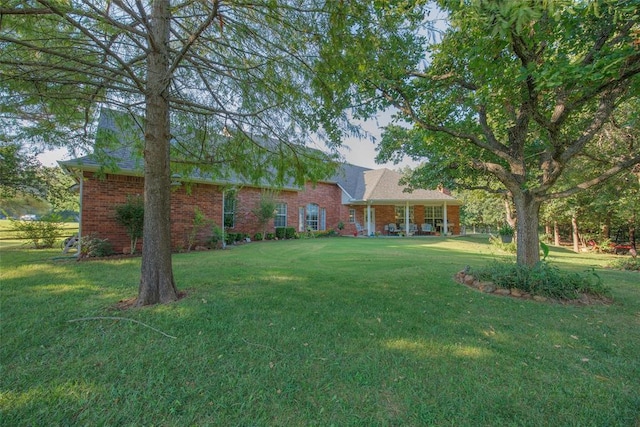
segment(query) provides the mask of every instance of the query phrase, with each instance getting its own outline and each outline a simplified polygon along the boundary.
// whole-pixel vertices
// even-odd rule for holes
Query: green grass
[[[332,238],[252,243],[227,250],[174,255],[174,272],[178,287],[188,295],[175,304],[123,311],[113,309],[117,301],[136,296],[140,258],[77,262],[59,258],[60,250],[1,250],[1,332],[0,413],[1,425],[152,425],[175,426],[202,425],[300,425],[321,426],[336,425],[541,426],[637,426],[640,421],[640,277],[637,273],[601,269],[612,256],[571,253],[554,247],[549,260],[564,269],[579,271],[594,267],[611,288],[615,304],[582,307],[547,304],[483,294],[453,282],[452,276],[466,265],[477,266],[508,256],[493,252],[485,238],[374,239]],[[121,316],[139,321],[178,338],[172,339],[134,322],[111,320],[68,321],[95,316]]]

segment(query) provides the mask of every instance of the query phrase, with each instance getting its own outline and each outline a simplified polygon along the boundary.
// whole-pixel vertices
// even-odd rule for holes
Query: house
[[[305,186],[288,185],[278,188],[275,220],[268,224],[268,231],[274,232],[276,227],[293,227],[300,232],[309,230],[320,231],[332,229],[338,231],[338,223],[344,224],[343,235],[378,235],[460,233],[459,209],[461,202],[454,198],[445,189],[405,191],[405,187],[399,184],[400,173],[387,169],[371,169],[342,163],[333,177],[313,184],[308,182]],[[116,252],[129,246],[130,241],[124,228],[115,221],[115,206],[125,203],[127,196],[143,194],[144,186],[142,161],[128,149],[113,150],[114,162],[106,167],[98,157],[91,155],[60,162],[60,166],[78,179],[80,197],[80,236],[93,235],[110,240]],[[197,208],[207,217],[230,232],[252,235],[263,231],[252,212],[258,205],[262,191],[268,186],[250,184],[233,177],[215,179],[204,176],[196,176],[189,179],[189,185],[179,182],[172,186],[171,217],[172,245],[175,249],[186,248],[188,236],[193,228],[193,219]],[[102,113],[98,129],[115,128],[109,114]],[[413,225],[403,229],[405,223]],[[200,236],[203,244],[206,236]]]

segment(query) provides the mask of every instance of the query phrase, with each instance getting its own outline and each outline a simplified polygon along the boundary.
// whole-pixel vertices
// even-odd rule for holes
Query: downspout
[[[76,255],[77,259],[81,258],[82,248],[82,239],[83,233],[82,235],[83,213],[83,203],[84,181],[84,173],[82,173],[79,181],[79,216],[78,239],[78,245]]]
[[[225,227],[225,193],[226,191],[223,187],[222,194],[222,207],[221,211],[222,219],[221,225],[222,223],[221,229],[222,233],[222,249],[226,248]]]

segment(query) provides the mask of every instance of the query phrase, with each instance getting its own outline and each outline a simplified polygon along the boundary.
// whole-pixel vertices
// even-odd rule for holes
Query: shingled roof
[[[354,204],[383,204],[445,202],[450,205],[460,205],[460,201],[442,191],[419,189],[408,192],[407,187],[399,184],[402,177],[401,173],[388,169],[374,169],[343,163],[333,176],[322,182],[337,184],[344,193],[343,202]],[[143,162],[140,152],[143,133],[139,125],[130,119],[118,120],[124,113],[104,110],[100,116],[97,139],[102,135],[116,136],[113,144],[120,147],[105,151],[103,155],[91,154],[78,158],[59,162],[60,166],[68,170],[74,169],[95,171],[103,169],[115,174],[143,176]],[[233,173],[222,180],[205,173],[198,173],[189,178],[194,182],[217,184],[251,185]],[[283,188],[294,190],[303,189],[291,183]],[[269,187],[267,182],[258,185]]]

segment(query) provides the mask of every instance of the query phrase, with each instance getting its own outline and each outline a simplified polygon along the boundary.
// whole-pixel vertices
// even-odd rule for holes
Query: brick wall
[[[102,179],[92,173],[85,172],[83,185],[82,216],[82,235],[87,236],[93,234],[101,238],[108,238],[116,252],[121,252],[131,244],[125,229],[115,221],[115,206],[126,203],[127,196],[143,195],[143,178],[108,174]],[[223,197],[221,187],[214,185],[200,184],[172,187],[171,220],[172,247],[177,250],[187,248],[189,235],[192,230],[195,208],[199,208],[205,216],[219,226],[223,224]],[[278,203],[287,203],[287,226],[299,229],[298,218],[299,208],[304,208],[310,203],[318,204],[320,208],[326,209],[326,228],[336,230],[340,220],[345,224],[343,234],[352,235],[356,230],[355,224],[349,223],[349,208],[356,209],[356,221],[364,226],[366,206],[356,205],[341,205],[342,192],[337,185],[325,183],[306,184],[304,191],[282,191],[277,196]],[[257,233],[263,231],[252,211],[260,204],[261,189],[244,187],[237,193],[236,224],[230,231],[245,233],[252,237]],[[376,223],[374,231],[383,232],[384,225],[395,221],[395,207],[391,205],[375,206]],[[459,206],[447,206],[447,213],[450,229],[455,235],[460,233]],[[196,245],[205,245],[211,234],[211,229],[207,228],[198,233]],[[424,207],[417,205],[414,209],[416,223],[420,224],[424,217]],[[267,224],[267,232],[275,232],[273,220]],[[139,240],[137,251],[141,250],[142,240]]]
[[[92,173],[84,173],[82,209],[82,232],[84,236],[93,235],[108,239],[117,253],[130,246],[130,241],[125,229],[115,221],[115,206],[125,203],[128,195],[143,195],[143,178],[108,174],[103,179]],[[205,216],[219,226],[223,223],[223,198],[220,186],[202,184],[194,184],[172,188],[171,219],[172,247],[177,250],[187,248],[189,235],[192,230],[195,208],[199,208]],[[298,209],[310,203],[315,203],[326,209],[327,215],[326,221],[327,227],[336,229],[339,221],[348,222],[348,208],[341,204],[341,191],[336,185],[320,183],[314,186],[309,183],[303,192],[283,191],[278,194],[276,201],[287,204],[287,225],[298,230]],[[258,232],[264,232],[252,211],[260,204],[261,189],[244,187],[237,193],[237,202],[235,225],[230,231],[245,233],[252,237]],[[196,245],[206,244],[211,234],[210,227],[198,233]],[[275,232],[273,220],[267,224],[267,232]],[[142,240],[139,240],[137,251],[141,250]]]

